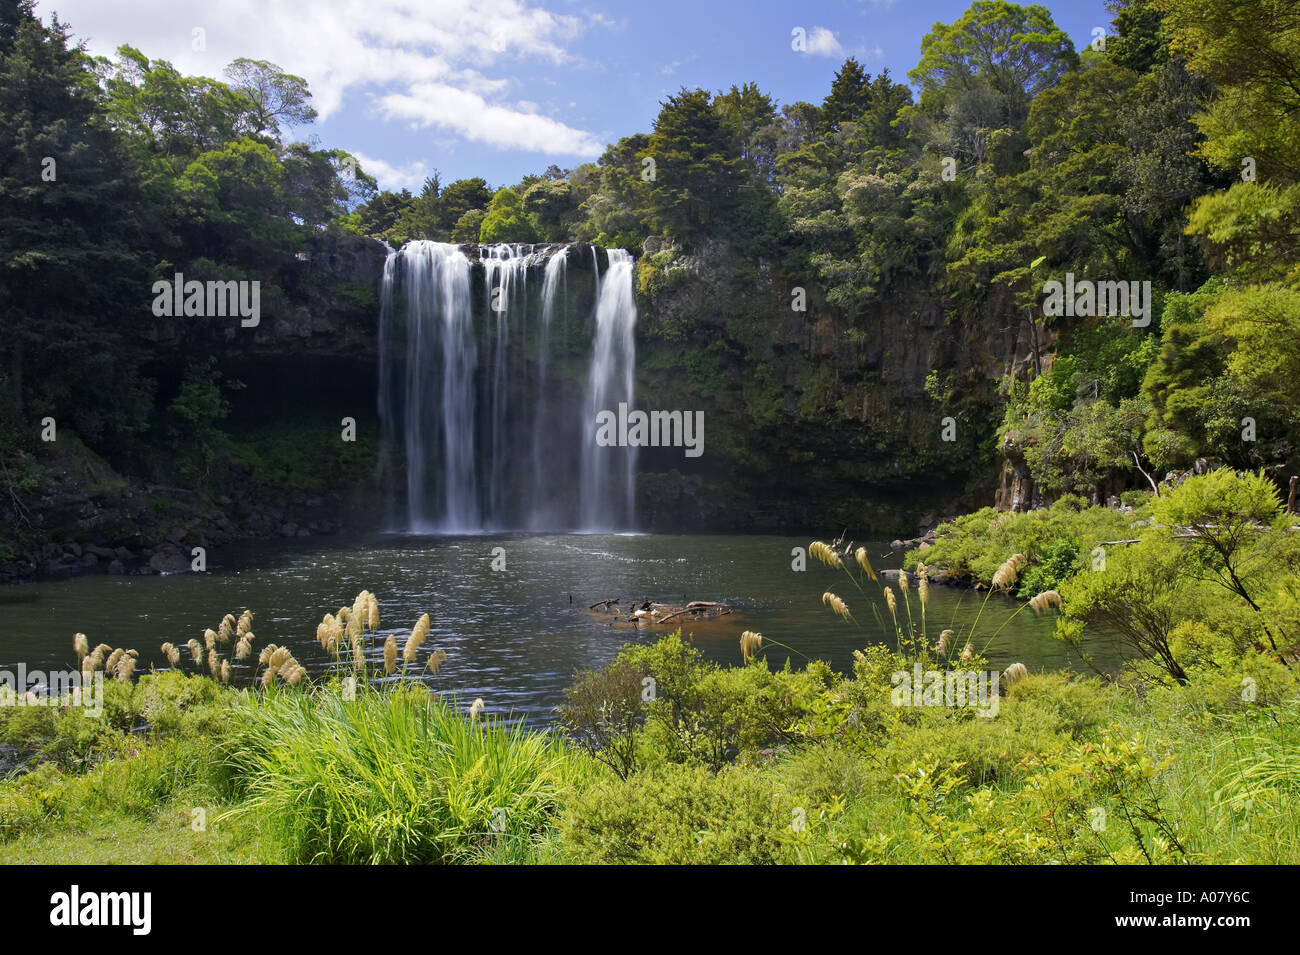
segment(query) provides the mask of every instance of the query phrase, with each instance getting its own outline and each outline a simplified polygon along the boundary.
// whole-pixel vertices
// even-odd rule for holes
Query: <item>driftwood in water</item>
[[[692,601],[680,610],[661,618],[656,622],[664,623],[678,616],[688,613],[697,614],[712,608],[717,608],[717,615],[729,614],[732,610],[724,605],[717,602],[699,601]]]
[[[626,612],[619,610],[620,598],[611,598],[592,605],[587,609],[597,613],[605,612],[612,615],[608,623],[641,626],[657,626],[684,615],[696,621],[708,620],[734,613],[733,609],[720,602],[712,601],[692,601],[684,605],[679,603],[669,604],[659,603],[646,599],[639,601],[631,601]]]

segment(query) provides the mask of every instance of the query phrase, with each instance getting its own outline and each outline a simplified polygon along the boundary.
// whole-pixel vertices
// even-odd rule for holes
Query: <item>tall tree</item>
[[[40,416],[48,414],[94,443],[139,432],[149,404],[137,373],[139,353],[124,332],[148,305],[149,283],[135,213],[145,204],[136,186],[138,176],[107,123],[92,63],[81,46],[70,44],[68,28],[54,17],[46,27],[35,16],[32,3],[8,0],[0,5],[0,342],[2,386],[12,430],[34,441]]]

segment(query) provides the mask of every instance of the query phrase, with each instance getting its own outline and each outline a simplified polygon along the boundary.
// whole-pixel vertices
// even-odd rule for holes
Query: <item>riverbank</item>
[[[1196,477],[1147,505],[1151,511],[1098,561],[1061,564],[1054,588],[1041,590],[1064,528],[1086,543],[1101,523],[1130,517],[1072,506],[1021,515],[968,514],[933,547],[973,544],[972,569],[1013,541],[970,614],[949,618],[921,565],[887,574],[864,544],[851,549],[815,542],[806,548],[808,601],[858,646],[844,668],[797,652],[787,634],[738,620],[730,637],[676,633],[623,647],[611,658],[584,644],[548,728],[516,720],[446,673],[502,639],[447,650],[431,614],[383,608],[369,591],[320,620],[306,649],[271,643],[256,614],[228,615],[199,639],[162,646],[167,669],[146,669],[148,654],[78,638],[67,650],[81,674],[105,674],[103,696],[21,696],[0,687],[0,741],[11,775],[0,783],[0,861],[379,863],[727,863],[1296,864],[1300,854],[1300,662],[1294,594],[1297,536],[1272,484],[1263,475],[1223,470]],[[1040,634],[1095,667],[1101,637],[1113,633],[1125,657],[1116,672],[1098,677],[1007,657],[1011,623],[1028,618],[1051,626]],[[988,608],[1015,591],[1028,599],[1006,615]],[[547,556],[570,542],[542,541]],[[327,661],[309,674],[309,652]]]
[[[399,689],[363,684],[353,702],[340,682],[236,691],[206,677],[170,672],[108,684],[104,721],[45,707],[0,707],[0,736],[38,761],[29,772],[0,783],[0,862],[77,863],[421,862],[508,863],[562,862],[763,863],[786,862],[1157,862],[1294,864],[1300,860],[1300,811],[1293,796],[1300,720],[1291,683],[1289,702],[1177,687],[1135,689],[1057,674],[1029,674],[1002,688],[996,718],[981,718],[973,706],[894,706],[891,674],[912,664],[884,650],[863,653],[852,677],[834,678],[824,666],[771,670],[760,651],[730,667],[705,666],[688,643],[675,636],[623,654],[639,700],[642,673],[657,679],[657,701],[635,706],[633,720],[595,719],[585,702],[618,682],[618,669],[575,683],[566,713],[568,741],[474,715],[471,701],[439,702],[417,687]]]

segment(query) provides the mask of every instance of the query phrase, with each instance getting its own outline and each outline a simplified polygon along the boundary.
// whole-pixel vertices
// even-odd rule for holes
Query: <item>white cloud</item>
[[[814,26],[808,33],[806,41],[806,52],[811,54],[832,57],[843,56],[844,50],[832,31],[823,27]]]
[[[422,160],[400,165],[394,165],[384,160],[368,156],[358,151],[352,151],[363,171],[375,177],[382,189],[394,191],[406,188],[419,193],[428,172],[426,165]]]
[[[420,83],[412,86],[408,93],[386,95],[379,100],[379,106],[386,118],[406,119],[418,127],[434,126],[452,130],[470,140],[504,148],[513,148],[558,155],[593,157],[600,154],[603,146],[592,134],[572,128],[556,120],[515,108],[491,104],[474,92],[443,83]]]
[[[99,0],[41,0],[41,13],[46,16],[55,8],[77,36],[86,38],[92,53],[108,54],[127,41],[152,58],[168,59],[182,72],[219,77],[227,62],[239,56],[269,60],[308,80],[321,121],[340,110],[346,97],[362,91],[377,96],[387,116],[409,116],[427,125],[435,120],[409,102],[429,91],[456,108],[454,120],[438,124],[456,130],[467,139],[505,147],[516,146],[554,154],[595,155],[592,134],[550,119],[543,138],[527,103],[508,101],[509,79],[489,74],[502,63],[529,60],[560,64],[576,62],[567,49],[588,22],[575,16],[550,12],[528,0],[324,0],[223,0],[218,4],[169,0],[146,0],[109,4]],[[192,36],[195,28],[203,30],[205,50],[193,50]],[[512,136],[505,127],[519,121],[522,130]]]

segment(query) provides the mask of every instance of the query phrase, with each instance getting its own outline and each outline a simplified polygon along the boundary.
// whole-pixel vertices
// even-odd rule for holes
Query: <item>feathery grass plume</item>
[[[1007,667],[1003,672],[1001,676],[1001,680],[1004,685],[1008,687],[1012,686],[1029,675],[1026,667],[1023,663],[1017,662]]]
[[[810,544],[809,549],[810,555],[822,562],[835,569],[841,569],[843,565],[839,554],[835,552],[833,548],[821,541],[815,541]]]
[[[250,631],[254,615],[251,610],[245,609],[242,613],[239,619],[236,631],[236,636],[241,638]]]
[[[161,645],[161,649],[168,661],[170,666],[175,667],[179,665],[180,659],[180,651],[170,642],[166,642]]]
[[[216,631],[209,628],[204,631],[204,640],[206,648],[210,653],[214,650],[218,641],[225,642]]]
[[[236,661],[243,661],[251,655],[252,647],[255,636],[251,631],[241,638],[236,645],[235,654]]]
[[[364,668],[365,662],[364,651],[362,641],[359,634],[351,637],[351,645],[354,669],[360,670]]]
[[[436,649],[430,656],[427,667],[434,676],[436,677],[441,666],[447,658],[446,650],[440,649]]]
[[[973,645],[968,641],[964,647],[960,655],[960,661],[964,664],[970,662],[974,655]]]
[[[751,654],[761,648],[763,638],[761,633],[746,630],[743,632],[740,638],[740,643],[743,661],[746,665]]]
[[[390,633],[385,640],[383,650],[385,675],[390,675],[396,670],[397,648],[397,643],[395,635]]]
[[[216,650],[214,649],[208,652],[207,662],[210,675],[214,677],[219,676],[220,668],[220,659]]]
[[[357,634],[364,633],[364,629],[368,622],[369,616],[369,605],[370,595],[368,590],[362,590],[356,597],[349,616],[349,621],[356,620]]]
[[[306,668],[299,664],[293,667],[289,672],[286,679],[289,684],[296,687],[307,674]]]
[[[873,582],[878,580],[877,575],[869,561],[867,551],[865,546],[859,546],[855,552],[855,558],[857,563]]]
[[[941,633],[937,648],[937,653],[943,656],[947,656],[951,640],[954,635],[954,631],[950,629],[944,629]]]
[[[1013,555],[999,567],[992,580],[993,589],[1007,590],[1015,584],[1021,571],[1027,562],[1023,554],[1018,553]]]
[[[469,716],[471,720],[475,720],[483,710],[485,705],[482,698],[476,698],[469,708]]]
[[[1040,615],[1050,608],[1061,609],[1063,605],[1062,596],[1055,590],[1046,590],[1029,600],[1029,605],[1036,615]]]
[[[917,569],[917,587],[920,599],[923,607],[928,603],[929,595],[929,589],[928,570],[923,563],[919,563]]]
[[[220,679],[223,684],[229,684],[231,676],[231,667],[229,661],[222,661],[220,671]]]
[[[286,647],[276,647],[269,657],[268,662],[269,667],[274,670],[279,670],[288,662],[292,660],[292,655],[290,650]]]
[[[232,638],[235,626],[235,619],[232,614],[227,613],[223,618],[219,626],[219,631],[215,636],[223,644],[227,642]]]
[[[269,688],[275,679],[275,671],[269,668],[262,674],[261,681],[263,688]]]
[[[129,682],[134,673],[137,662],[137,651],[131,650],[123,654],[113,669],[114,674],[117,680],[121,682]]]
[[[896,616],[897,602],[892,588],[888,586],[884,586],[884,592],[887,606],[891,614]]]
[[[909,586],[908,576],[906,570],[900,569],[898,573],[898,582],[900,591],[905,594],[908,590]]]
[[[419,619],[405,643],[403,650],[403,657],[404,663],[409,665],[415,658],[418,648],[424,643],[430,628],[430,618],[426,612]]]
[[[203,646],[196,638],[192,638],[187,642],[187,646],[190,651],[194,665],[201,665],[203,657]]]
[[[362,632],[363,622],[363,617],[356,605],[353,608],[347,609],[346,614],[347,625],[346,630],[347,635],[355,645]],[[343,612],[341,609],[340,613],[342,616]]]
[[[368,598],[368,624],[371,631],[377,630],[380,624],[379,610],[377,600],[373,593],[367,592]]]
[[[76,633],[74,636],[74,650],[80,663],[90,652],[88,640],[84,633]]]
[[[106,674],[114,674],[121,659],[126,654],[122,648],[112,650],[105,663],[104,668]]]
[[[332,654],[336,652],[338,644],[343,634],[343,620],[327,612],[317,630],[317,639],[323,649]]]
[[[846,620],[850,618],[850,611],[845,602],[839,597],[833,593],[828,591],[823,594],[823,603],[830,606],[834,612]]]
[[[260,651],[258,659],[258,665],[261,666],[267,665],[271,656],[278,648],[276,644],[269,644]]]

